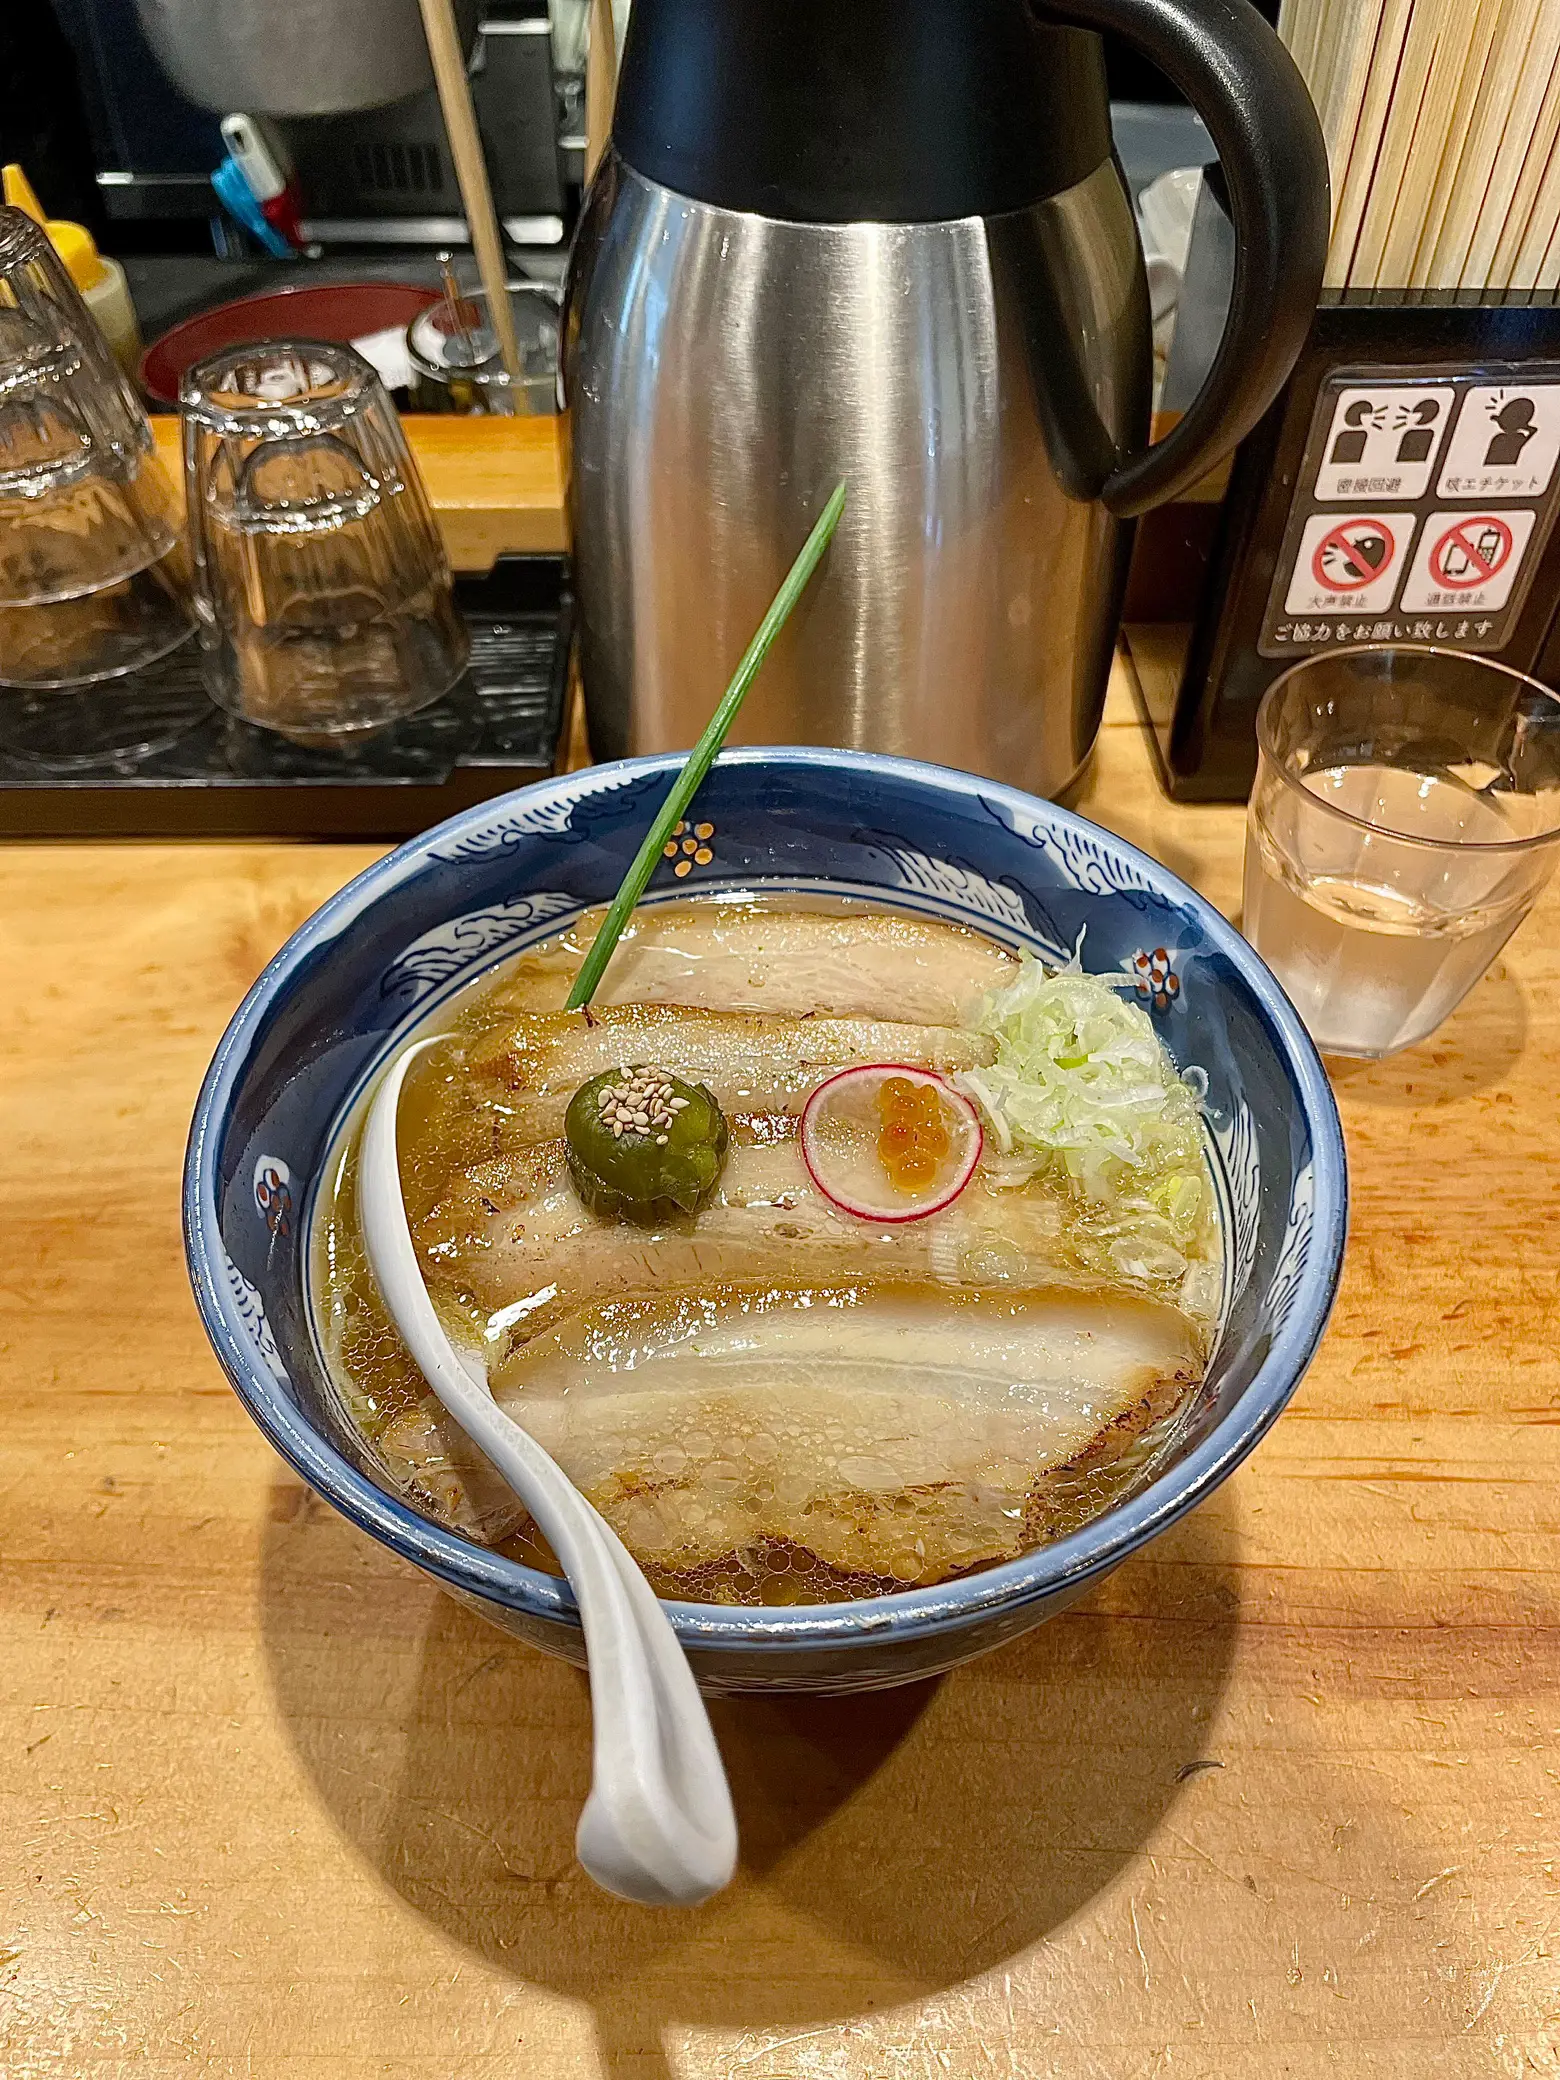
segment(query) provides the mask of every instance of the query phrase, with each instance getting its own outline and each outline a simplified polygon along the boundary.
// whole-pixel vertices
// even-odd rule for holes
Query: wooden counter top
[[[297,2080],[1241,2080],[1560,2074],[1560,1377],[1554,1308],[1560,1185],[1560,896],[1553,895],[1434,1044],[1338,1079],[1354,1174],[1354,1233],[1334,1327],[1292,1407],[1250,1464],[1196,1515],[1047,1628],[942,1682],[858,1700],[735,1702],[715,1709],[741,1812],[745,1862],[730,1892],[697,1914],[632,1909],[599,1895],[573,1864],[570,1839],[586,1780],[587,1699],[577,1674],[503,1638],[317,1503],[277,1461],[226,1386],[196,1320],[181,1261],[177,1195],[185,1129],[201,1072],[239,995],[287,932],[372,854],[354,846],[77,844],[0,849],[0,1367],[0,2069],[15,2080],[199,2073]],[[1235,908],[1241,816],[1166,804],[1118,684],[1088,807]]]

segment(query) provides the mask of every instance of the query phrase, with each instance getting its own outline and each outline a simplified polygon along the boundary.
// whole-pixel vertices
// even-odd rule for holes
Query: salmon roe
[[[878,1155],[894,1188],[906,1194],[922,1191],[933,1182],[952,1147],[943,1100],[934,1085],[918,1083],[904,1076],[888,1076],[880,1087],[877,1102],[882,1123],[877,1142]]]

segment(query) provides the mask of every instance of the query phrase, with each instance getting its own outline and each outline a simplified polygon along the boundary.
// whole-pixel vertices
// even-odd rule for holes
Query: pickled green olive
[[[639,1066],[601,1072],[579,1088],[567,1108],[565,1126],[567,1158],[574,1185],[584,1203],[597,1215],[652,1227],[699,1210],[716,1188],[729,1143],[728,1124],[713,1093],[658,1068]]]

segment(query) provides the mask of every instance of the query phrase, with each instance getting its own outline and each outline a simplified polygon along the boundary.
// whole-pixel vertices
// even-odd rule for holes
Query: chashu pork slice
[[[714,1288],[692,1295],[610,1300],[578,1311],[514,1351],[491,1371],[498,1401],[554,1455],[643,1563],[663,1575],[685,1575],[766,1544],[800,1547],[839,1571],[918,1583],[1019,1553],[1045,1534],[1053,1494],[1106,1473],[1184,1398],[1203,1370],[1197,1331],[1176,1308],[1148,1300],[1054,1290],[1000,1295],[894,1283],[815,1288]]]
[[[520,1013],[476,1037],[464,1051],[472,1101],[500,1091],[507,1136],[539,1141],[561,1135],[568,1103],[579,1086],[602,1071],[652,1064],[711,1088],[727,1115],[798,1116],[816,1086],[841,1069],[863,1062],[894,1062],[950,1073],[985,1065],[995,1058],[995,1042],[984,1036],[951,1028],[863,1018],[798,1018],[657,1004],[633,1004],[570,1012]]]
[[[960,1026],[971,1022],[986,992],[1008,986],[1018,975],[1018,958],[974,930],[888,911],[835,912],[776,909],[712,901],[643,907],[634,914],[613,954],[593,1004],[679,1004],[731,1011],[750,1010],[789,1016],[868,1017],[925,1025]],[[494,1001],[522,1010],[559,1010],[594,935],[601,913],[592,911],[547,948],[521,957],[508,970]]]
[[[1046,1188],[996,1189],[981,1173],[945,1211],[899,1225],[880,1225],[846,1214],[817,1189],[807,1171],[795,1135],[778,1139],[734,1140],[714,1197],[691,1221],[654,1230],[600,1219],[583,1206],[569,1178],[562,1142],[541,1143],[515,1157],[470,1167],[416,1227],[417,1242],[429,1283],[461,1293],[482,1312],[525,1322],[556,1297],[576,1306],[624,1293],[689,1292],[729,1283],[808,1283],[863,1279],[922,1280],[956,1287],[1100,1282],[1080,1278],[1066,1244],[1062,1202]]]

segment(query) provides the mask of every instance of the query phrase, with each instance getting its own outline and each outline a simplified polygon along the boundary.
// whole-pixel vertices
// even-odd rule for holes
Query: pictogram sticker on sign
[[[1378,579],[1391,556],[1394,547],[1391,531],[1370,520],[1348,519],[1327,530],[1312,554],[1312,576],[1318,585],[1329,591],[1354,591]]]
[[[1503,608],[1512,594],[1535,523],[1535,512],[1520,507],[1495,510],[1435,513],[1428,520],[1403,593],[1402,607],[1405,612],[1455,609],[1465,612],[1487,612]]]
[[[1372,514],[1313,514],[1306,523],[1298,546],[1284,609],[1287,614],[1352,614],[1384,611],[1392,601],[1414,532],[1414,516]]]
[[[1560,452],[1560,385],[1514,381],[1506,384],[1475,387],[1467,391],[1446,453],[1437,493],[1442,498],[1499,500],[1540,496],[1549,487]]]
[[[1433,582],[1461,591],[1487,584],[1501,572],[1512,554],[1514,536],[1508,524],[1496,515],[1477,515],[1461,519],[1432,540],[1429,552],[1429,570]]]
[[[1374,388],[1345,388],[1338,397],[1319,460],[1313,493],[1318,502],[1356,498],[1414,500],[1428,493],[1436,456],[1449,425],[1455,392],[1451,386],[1421,387],[1392,383]]]

